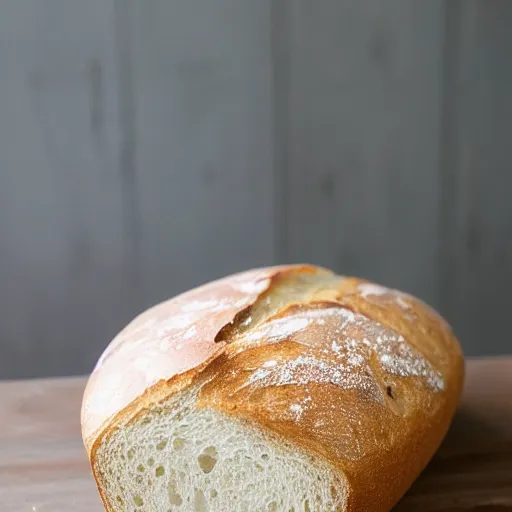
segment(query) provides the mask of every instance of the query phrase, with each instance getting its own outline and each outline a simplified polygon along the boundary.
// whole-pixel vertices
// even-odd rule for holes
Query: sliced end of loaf
[[[150,411],[111,433],[98,447],[95,459],[94,470],[107,507],[112,511],[194,512],[245,512],[250,511],[289,512],[338,511],[346,510],[346,481],[340,471],[269,434],[247,424],[208,408],[196,408],[197,390],[190,390],[174,396]]]

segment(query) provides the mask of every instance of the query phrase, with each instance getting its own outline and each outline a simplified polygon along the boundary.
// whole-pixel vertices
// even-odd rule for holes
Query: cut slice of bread
[[[174,396],[144,416],[140,416],[125,427],[116,430],[97,452],[94,470],[101,487],[105,490],[104,499],[111,510],[137,512],[141,511],[226,512],[276,512],[287,511],[302,512],[343,510],[345,501],[344,480],[341,472],[317,457],[304,453],[296,447],[247,423],[207,408],[196,408],[197,388]]]

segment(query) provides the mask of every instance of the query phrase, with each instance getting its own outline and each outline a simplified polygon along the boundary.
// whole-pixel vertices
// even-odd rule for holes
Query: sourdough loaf
[[[85,391],[82,410],[82,435],[106,511],[272,511],[276,512],[387,511],[399,500],[433,455],[447,431],[460,395],[464,369],[461,349],[448,324],[430,307],[409,295],[356,278],[342,277],[320,267],[296,265],[252,270],[209,283],[156,306],[141,314],[112,341],[95,367]]]

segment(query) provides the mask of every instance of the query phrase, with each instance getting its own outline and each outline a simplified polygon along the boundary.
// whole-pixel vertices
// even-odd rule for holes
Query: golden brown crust
[[[162,322],[187,310],[203,311],[194,325],[201,337],[189,336],[184,349],[184,361],[174,362],[145,384],[144,378],[109,403],[109,407],[97,408],[90,422],[90,404],[95,402],[113,372],[118,379],[131,374],[133,357],[146,357],[145,350],[154,351],[157,325],[140,331],[140,322],[146,322],[153,313],[145,313],[125,330],[121,342],[117,341],[94,373],[84,399],[84,438],[93,463],[98,444],[123,422],[143,414],[157,402],[191,385],[202,384],[198,406],[215,408],[221,412],[249,421],[330,462],[344,472],[349,482],[348,510],[353,511],[387,511],[405,492],[436,450],[448,428],[461,392],[463,373],[463,360],[459,345],[448,325],[428,306],[408,295],[353,278],[342,278],[322,269],[306,266],[291,266],[252,271],[213,283],[159,306],[158,321]],[[184,330],[173,336],[173,343],[184,343]],[[198,302],[209,305],[213,312],[199,308]],[[221,300],[226,308],[221,311],[215,310]],[[146,342],[140,346],[141,331]]]
[[[107,348],[94,369],[85,390],[82,408],[82,432],[86,445],[90,447],[95,437],[109,420],[159,381],[169,379],[201,364],[221,349],[223,345],[214,342],[216,334],[241,311],[252,304],[263,291],[267,289],[272,278],[290,267],[274,267],[249,271],[215,281],[185,293],[145,311],[120,332]]]

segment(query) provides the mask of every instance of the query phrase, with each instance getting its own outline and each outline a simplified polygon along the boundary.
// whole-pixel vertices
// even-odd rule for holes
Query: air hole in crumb
[[[118,495],[116,497],[116,501],[120,504],[122,505],[124,503],[122,497]]]
[[[278,512],[278,504],[275,502],[270,502],[268,508],[268,512]]]
[[[208,510],[208,505],[206,499],[202,490],[196,488],[195,491],[194,508],[195,512],[207,512]]]
[[[386,388],[386,392],[389,397],[393,399],[394,399],[394,397],[391,386],[387,386]]]
[[[306,500],[304,506],[304,512],[311,512],[310,506],[309,504],[309,500]]]
[[[142,476],[141,475],[137,475],[137,478],[136,476],[135,480],[137,484],[142,484],[143,480]]]
[[[132,448],[127,452],[127,456],[130,461],[133,458],[134,454],[134,449]]]
[[[180,450],[184,447],[185,443],[185,440],[181,438],[175,438],[173,441],[173,445],[174,449],[179,450]]]
[[[160,451],[164,450],[167,445],[168,440],[162,440],[156,445],[156,449],[159,451]]]
[[[256,469],[261,472],[264,471],[264,467],[261,464],[257,463],[256,464]]]
[[[269,455],[267,453],[263,453],[261,456],[261,457],[263,460],[267,460],[269,459]]]
[[[165,470],[163,466],[158,466],[155,471],[155,473],[156,477],[160,477],[164,475],[165,474]]]
[[[216,490],[215,489],[211,489],[213,490],[210,490],[210,497],[213,498],[217,497],[218,494]]]
[[[151,456],[151,458],[149,458],[147,462],[149,466],[155,465],[154,464],[154,460]]]
[[[172,505],[180,506],[183,502],[183,501],[180,495],[177,491],[176,488],[176,484],[174,480],[170,480],[172,481],[169,484],[168,489],[169,503]]]
[[[137,471],[140,472],[144,472],[145,470],[144,466],[141,464],[140,463],[137,467]]]
[[[198,457],[198,463],[202,471],[207,474],[212,471],[217,461],[217,451],[214,446],[210,446],[205,448],[202,453]]]
[[[143,500],[140,496],[136,495],[133,498],[134,503],[138,506],[142,506],[144,504]]]

